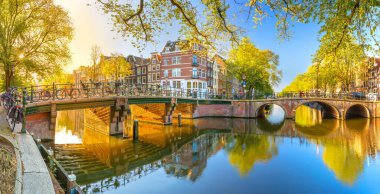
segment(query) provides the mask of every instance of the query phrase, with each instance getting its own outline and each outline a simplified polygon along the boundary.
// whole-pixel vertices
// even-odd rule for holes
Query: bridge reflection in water
[[[377,126],[380,120],[354,119],[345,121],[333,119],[323,119],[318,109],[311,109],[307,107],[299,107],[295,121],[282,119],[270,113],[278,113],[278,107],[267,107],[267,114],[265,118],[255,119],[243,119],[209,118],[189,120],[183,120],[182,127],[177,127],[175,122],[172,126],[165,126],[147,123],[140,123],[139,141],[135,142],[130,138],[131,134],[130,123],[126,122],[128,126],[124,132],[127,138],[120,136],[110,136],[106,133],[108,125],[89,110],[62,111],[58,113],[56,125],[55,144],[56,158],[68,172],[72,172],[77,175],[77,181],[87,193],[100,192],[117,189],[122,186],[142,178],[161,169],[170,177],[183,178],[196,183],[206,168],[208,159],[222,151],[226,153],[230,164],[243,179],[254,172],[254,165],[261,163],[268,163],[273,159],[281,154],[281,149],[286,143],[300,147],[309,147],[313,144],[316,148],[316,154],[320,155],[326,170],[332,171],[336,179],[347,185],[353,185],[364,170],[367,162],[374,161],[377,153],[380,149],[380,132]]]

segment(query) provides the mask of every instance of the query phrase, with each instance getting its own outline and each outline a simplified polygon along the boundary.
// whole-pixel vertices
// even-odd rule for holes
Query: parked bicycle
[[[57,89],[56,92],[56,97],[58,100],[62,100],[67,98],[68,97],[72,98],[70,99],[75,99],[79,98],[81,94],[80,89],[76,88],[75,88],[71,86],[69,89],[65,87],[63,88]]]

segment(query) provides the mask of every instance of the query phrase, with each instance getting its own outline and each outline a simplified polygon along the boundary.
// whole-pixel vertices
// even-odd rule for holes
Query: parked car
[[[351,92],[350,94],[350,98],[353,99],[364,99],[367,97],[361,92]]]
[[[368,93],[367,96],[368,101],[369,100],[376,101],[378,98],[378,94],[376,93]]]

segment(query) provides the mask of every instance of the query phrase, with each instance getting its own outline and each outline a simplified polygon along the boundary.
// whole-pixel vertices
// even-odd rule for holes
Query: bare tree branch
[[[185,19],[188,24],[193,27],[193,28],[197,33],[198,34],[205,38],[207,41],[208,37],[208,36],[201,32],[200,31],[195,23],[192,21],[191,20],[188,15],[187,15],[182,7],[179,3],[174,0],[170,0],[170,1],[172,4],[173,5],[180,11],[182,15]]]

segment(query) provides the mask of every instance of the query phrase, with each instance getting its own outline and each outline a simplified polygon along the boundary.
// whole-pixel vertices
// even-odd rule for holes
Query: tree
[[[133,37],[135,45],[139,45],[139,41],[155,42],[153,37],[159,32],[162,31],[165,24],[179,23],[181,26],[181,34],[195,38],[205,43],[209,43],[215,40],[225,39],[237,43],[244,30],[240,27],[231,23],[231,18],[235,16],[242,18],[252,19],[255,25],[260,24],[263,18],[274,16],[277,20],[276,26],[278,30],[278,34],[281,39],[287,39],[291,37],[292,33],[291,27],[297,22],[304,23],[314,22],[320,24],[320,35],[325,34],[330,41],[332,49],[338,48],[347,40],[343,38],[348,34],[355,36],[359,40],[360,44],[363,48],[370,48],[367,46],[374,42],[379,47],[379,40],[380,16],[379,1],[369,0],[354,0],[350,1],[344,0],[305,0],[301,1],[281,0],[274,0],[270,1],[266,0],[236,0],[228,3],[224,0],[170,0],[166,1],[158,0],[141,0],[136,4],[129,2],[114,0],[96,0],[104,12],[110,15],[113,21],[116,31],[128,38]],[[232,10],[229,7],[239,7]]]
[[[15,77],[25,77],[29,75],[33,75],[30,79],[52,76],[57,69],[61,69],[64,64],[70,59],[70,53],[68,48],[68,44],[71,40],[73,33],[73,29],[68,14],[59,6],[55,5],[53,0],[1,0],[0,5],[0,64],[4,73],[5,79],[4,87],[10,87]]]
[[[106,77],[110,77],[110,76],[114,78],[114,80],[118,80],[120,77],[124,77],[130,75],[131,73],[131,66],[130,64],[122,54],[117,54],[113,53],[112,55],[111,53],[111,57],[104,57],[106,56],[101,57],[100,68],[101,66],[101,71]]]
[[[97,73],[98,69],[97,64],[101,54],[101,50],[99,46],[97,45],[93,45],[91,48],[91,59],[93,68],[92,77],[91,75],[92,79],[92,80],[96,81],[97,80],[98,72]]]
[[[269,50],[261,50],[256,47],[248,38],[243,38],[239,45],[235,47],[230,51],[229,56],[227,63],[228,67],[236,78],[242,80],[245,75],[246,79],[246,85],[249,91],[254,90],[260,92],[274,92],[272,87],[279,83],[282,75],[281,71],[277,69],[278,63],[278,56]]]
[[[347,36],[344,41],[339,48],[331,47],[331,44],[327,38],[323,37],[320,47],[314,55],[313,60],[314,64],[308,68],[307,72],[296,77],[294,81],[283,90],[286,92],[313,91],[319,91],[335,93],[338,90],[347,92],[351,92],[351,84],[354,83],[357,78],[362,78],[361,76],[365,74],[368,70],[368,64],[366,61],[366,54],[362,48],[355,40],[352,36]]]

